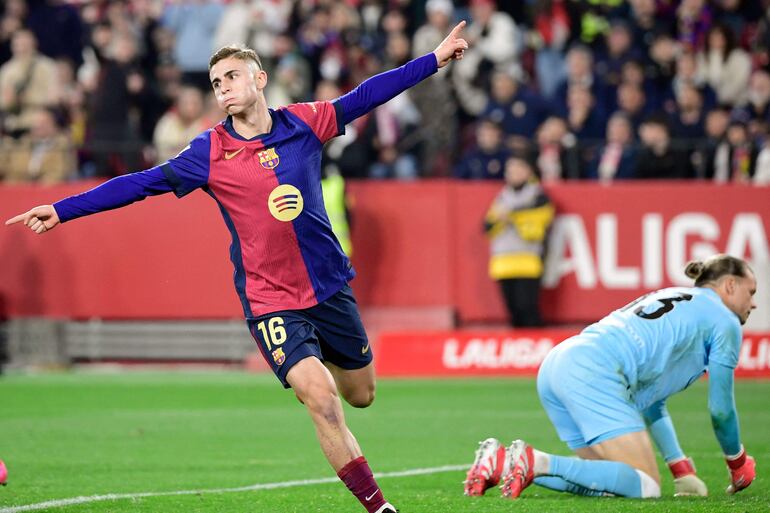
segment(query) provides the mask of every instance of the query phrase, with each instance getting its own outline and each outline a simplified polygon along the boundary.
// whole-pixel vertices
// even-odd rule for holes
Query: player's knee
[[[369,406],[374,402],[375,396],[375,391],[374,387],[366,387],[368,388],[359,389],[349,394],[345,395],[346,402],[356,408],[365,408]]]
[[[658,481],[643,471],[637,469],[636,471],[640,478],[641,484],[641,498],[659,498],[661,495],[661,491],[659,481]]]
[[[335,389],[331,387],[312,387],[304,394],[298,394],[298,398],[306,407],[314,417],[324,418],[328,423],[335,424],[340,421],[341,405],[339,397]]]

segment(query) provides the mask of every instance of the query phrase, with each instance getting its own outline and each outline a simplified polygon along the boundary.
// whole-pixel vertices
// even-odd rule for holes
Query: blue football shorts
[[[363,368],[372,361],[372,353],[351,287],[347,285],[334,295],[325,301],[307,309],[280,311],[267,314],[248,321],[249,328],[261,353],[285,388],[291,388],[286,379],[287,373],[296,363],[307,357],[314,357],[347,370]]]
[[[594,334],[580,334],[561,343],[549,352],[539,370],[537,380],[537,388],[540,399],[561,440],[573,450],[595,444],[627,433],[646,430],[644,420],[631,398],[630,387],[619,365],[596,350],[601,346],[601,340],[597,342]],[[591,340],[590,347],[581,343]]]

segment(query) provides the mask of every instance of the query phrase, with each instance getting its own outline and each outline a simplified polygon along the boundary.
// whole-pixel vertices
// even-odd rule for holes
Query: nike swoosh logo
[[[362,354],[366,354],[369,350],[370,345],[368,343],[366,346],[362,348],[361,353]]]
[[[237,155],[242,151],[243,151],[245,147],[241,147],[240,149],[234,152],[225,152],[224,156],[225,158],[225,160],[229,160],[233,158]]]
[[[371,500],[379,491],[379,489],[376,490],[376,491],[369,496],[365,497],[365,499],[367,502]]]

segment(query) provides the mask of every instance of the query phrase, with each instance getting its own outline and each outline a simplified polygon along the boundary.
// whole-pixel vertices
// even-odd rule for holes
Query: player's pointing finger
[[[28,215],[26,212],[25,214],[21,214],[14,217],[5,221],[6,226],[18,223],[19,222],[24,221],[27,215]]]
[[[466,24],[466,20],[462,20],[453,28],[449,36],[456,37],[459,33],[464,28]]]

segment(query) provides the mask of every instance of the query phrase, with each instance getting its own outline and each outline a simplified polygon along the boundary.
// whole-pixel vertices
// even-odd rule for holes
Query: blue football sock
[[[592,490],[570,482],[560,477],[554,476],[541,476],[534,478],[533,484],[556,491],[586,496],[602,496],[606,493],[601,490]]]
[[[550,455],[550,470],[549,475],[558,476],[569,482],[591,490],[607,492],[620,496],[635,498],[640,498],[642,489],[641,478],[634,468],[624,463],[611,461],[595,460],[587,460],[578,458]]]

